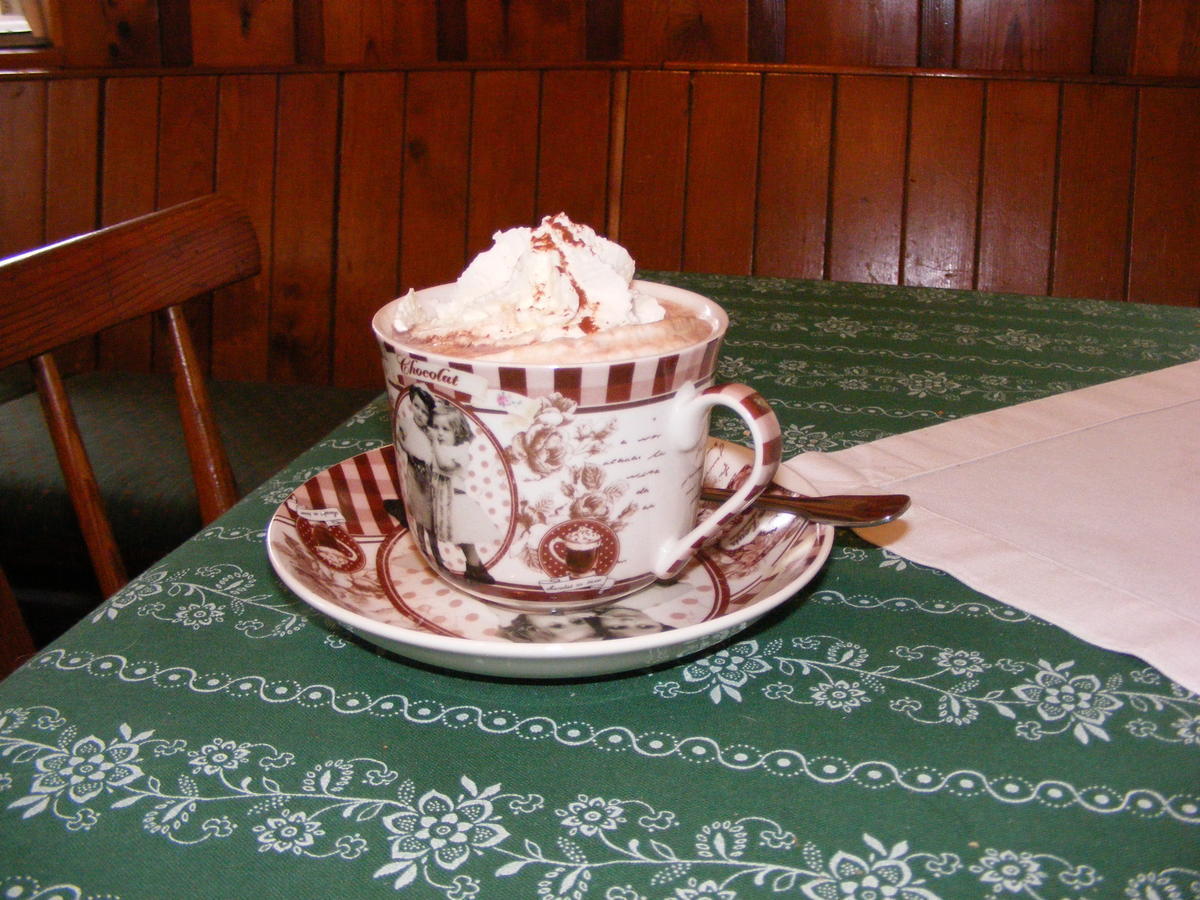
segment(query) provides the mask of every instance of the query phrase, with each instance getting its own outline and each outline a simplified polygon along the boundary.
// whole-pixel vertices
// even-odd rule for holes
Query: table
[[[271,512],[299,484],[325,467],[389,441],[386,407],[381,396],[0,685],[0,897],[305,897],[334,896],[650,898],[841,897],[1200,897],[1200,701],[1136,658],[1109,653],[841,530],[826,569],[788,604],[724,646],[677,664],[589,681],[516,683],[435,670],[388,656],[317,616],[280,586],[267,562],[262,537]],[[746,381],[772,400],[784,428],[785,455],[845,447],[933,423],[1200,357],[1200,310],[911,288],[663,273],[645,275],[714,296],[732,315],[720,377]],[[718,418],[715,433],[737,440],[738,424]]]

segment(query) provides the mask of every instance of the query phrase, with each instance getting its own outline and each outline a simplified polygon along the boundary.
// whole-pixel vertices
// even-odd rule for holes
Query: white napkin
[[[1198,361],[940,424],[829,454],[804,453],[785,463],[776,479],[785,485],[791,469],[825,492],[898,492],[912,495],[913,507],[896,523],[859,531],[864,538],[911,560],[946,571],[974,589],[1040,617],[1102,647],[1139,656],[1188,689],[1200,693],[1200,365]]]

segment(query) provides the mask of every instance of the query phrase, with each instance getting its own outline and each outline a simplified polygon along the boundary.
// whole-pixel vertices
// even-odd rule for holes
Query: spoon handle
[[[831,495],[811,497],[786,495],[781,493],[764,492],[751,504],[757,508],[784,511],[799,515],[814,522],[839,526],[866,527],[887,523],[901,515],[910,506],[910,497],[904,494],[844,495]],[[703,500],[723,501],[734,493],[727,489],[705,486],[700,493]]]

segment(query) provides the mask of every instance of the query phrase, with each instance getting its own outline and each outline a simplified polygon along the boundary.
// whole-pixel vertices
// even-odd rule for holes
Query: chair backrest
[[[234,202],[214,194],[0,261],[0,369],[25,359],[31,364],[47,423],[101,589],[108,596],[126,583],[127,577],[70,404],[50,350],[146,314],[161,314],[171,345],[175,387],[203,521],[207,523],[230,507],[237,498],[232,472],[212,414],[205,381],[180,305],[185,301],[252,276],[260,270],[259,244],[250,218]],[[11,601],[11,593],[0,589],[0,605]]]

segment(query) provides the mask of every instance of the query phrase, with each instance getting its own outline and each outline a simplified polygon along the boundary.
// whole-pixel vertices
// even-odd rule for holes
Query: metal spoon
[[[902,494],[795,496],[767,491],[759,495],[752,505],[757,508],[790,512],[814,522],[836,526],[867,527],[884,524],[900,516],[910,506],[910,496]],[[701,499],[720,502],[732,496],[735,491],[707,486],[701,490]]]

